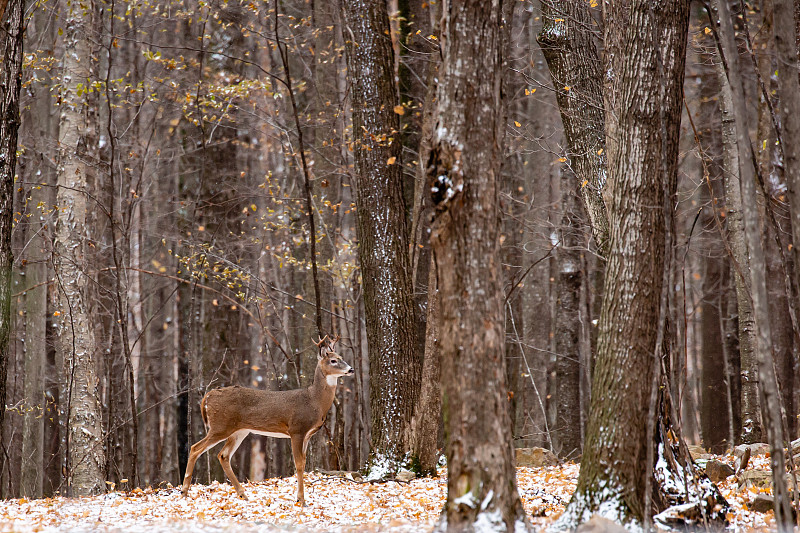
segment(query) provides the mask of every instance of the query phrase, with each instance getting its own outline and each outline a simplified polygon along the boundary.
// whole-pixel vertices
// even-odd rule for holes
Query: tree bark
[[[590,30],[594,22],[589,12],[588,3],[581,0],[547,0],[542,2],[542,28],[537,38],[546,59],[555,91],[567,142],[567,158],[580,184],[580,191],[585,210],[588,214],[596,244],[602,256],[608,252],[609,223],[604,192],[606,183],[605,118],[603,103],[601,64],[593,35]]]
[[[577,200],[577,190],[573,174],[567,170],[561,180],[561,198],[562,217],[559,242],[556,255],[558,276],[558,297],[556,313],[555,334],[557,407],[554,434],[554,450],[561,458],[574,459],[582,454],[580,384],[580,294],[583,276],[580,248],[580,205]]]
[[[389,21],[384,0],[364,0],[344,2],[344,15],[348,71],[352,77],[353,139],[359,256],[363,283],[370,365],[370,402],[372,413],[372,477],[379,478],[395,470],[409,449],[411,421],[420,386],[422,359],[416,351],[416,328],[408,245],[409,239],[403,190],[397,107],[399,103],[393,72],[393,52],[389,32]]]
[[[417,178],[414,191],[414,204],[412,212],[412,239],[411,248],[413,281],[418,293],[423,293],[419,299],[425,314],[425,327],[423,341],[423,363],[419,396],[412,423],[412,439],[411,443],[412,459],[418,462],[420,472],[435,473],[438,459],[439,437],[441,426],[441,356],[439,340],[440,330],[440,305],[435,263],[430,244],[430,218],[422,212],[429,213],[431,208],[429,196],[426,192],[425,162],[430,154],[433,130],[435,126],[435,102],[439,64],[438,60],[429,66],[427,81],[428,85],[425,97],[419,147],[419,160],[417,166]],[[427,287],[420,287],[419,276],[427,271]]]
[[[88,189],[87,182],[94,147],[87,144],[96,128],[95,117],[89,109],[85,98],[86,80],[91,79],[91,55],[88,34],[94,12],[93,2],[84,7],[77,4],[69,5],[65,14],[63,44],[63,75],[64,79],[59,128],[59,150],[55,268],[59,294],[58,317],[60,345],[63,362],[60,409],[67,418],[66,451],[68,492],[75,495],[97,494],[105,489],[103,474],[105,455],[99,399],[95,338],[90,319],[87,286],[89,278],[86,249],[89,241],[87,218]]]
[[[505,121],[501,96],[502,80],[502,6],[499,0],[472,0],[444,4],[441,29],[442,55],[438,94],[438,121],[427,166],[428,185],[436,211],[432,227],[432,240],[441,300],[441,325],[442,383],[448,469],[448,494],[437,531],[476,531],[484,528],[502,532],[528,528],[516,487],[505,379],[503,299],[500,265],[500,170]]]
[[[742,212],[742,203],[740,186],[739,151],[736,139],[736,129],[730,85],[726,75],[724,65],[720,62],[717,68],[721,86],[720,105],[722,120],[723,171],[726,205],[726,220],[733,260],[732,268],[737,301],[740,374],[739,394],[740,398],[740,430],[737,436],[743,443],[749,444],[761,441],[762,430],[760,404],[758,397],[758,377],[755,368],[755,322],[750,295],[750,280],[747,274],[750,270],[750,259],[747,253]]]
[[[48,280],[51,274],[48,263],[52,230],[50,216],[46,214],[54,202],[54,174],[46,156],[51,154],[45,152],[36,158],[35,165],[37,169],[38,183],[32,186],[30,196],[32,205],[44,207],[34,211],[34,222],[28,226],[28,251],[25,269],[26,288],[25,299],[25,370],[24,397],[32,409],[26,412],[23,423],[22,444],[21,495],[30,498],[42,498],[44,466],[43,458],[44,438],[44,423],[48,407],[45,395],[45,368],[47,360],[47,308]],[[44,135],[51,133],[52,115],[49,110],[36,101],[32,110],[42,131],[36,132]],[[37,85],[30,90],[48,94],[46,85]]]
[[[421,382],[421,390],[412,425],[412,436],[411,451],[418,464],[418,470],[422,473],[435,474],[438,459],[437,446],[439,430],[441,425],[441,372],[440,319],[440,298],[436,276],[436,266],[431,255],[428,282],[428,296],[426,312],[427,313],[424,357]]]
[[[0,11],[0,28],[2,35],[3,66],[0,72],[0,448],[6,449],[2,434],[6,401],[6,380],[10,354],[11,306],[11,285],[13,258],[11,234],[14,223],[13,193],[17,154],[17,141],[20,122],[19,115],[19,102],[22,76],[24,5],[24,0],[9,0]],[[0,472],[5,472],[6,456],[4,453],[0,459]]]
[[[722,313],[727,312],[724,297],[729,266],[723,240],[726,236],[723,232],[724,214],[722,202],[724,198],[723,181],[721,166],[722,142],[719,118],[719,82],[715,65],[716,54],[700,52],[697,56],[697,64],[694,68],[700,84],[698,91],[700,112],[693,122],[697,129],[704,183],[700,184],[699,196],[702,206],[698,228],[703,230],[691,238],[698,242],[697,248],[703,251],[700,258],[702,271],[702,302],[700,310],[700,326],[702,341],[700,384],[700,427],[703,446],[715,453],[723,453],[735,444],[730,435],[731,420],[728,415],[731,411],[728,368],[723,340]],[[705,49],[713,50],[714,40],[711,35],[702,34],[698,38]]]
[[[719,0],[719,7],[721,44],[727,64],[727,75],[730,87],[737,134],[737,145],[739,153],[740,184],[745,232],[750,265],[751,296],[756,325],[756,352],[757,368],[760,381],[759,394],[762,404],[764,424],[771,450],[771,462],[773,478],[773,492],[775,500],[775,518],[779,531],[791,531],[793,527],[790,502],[787,491],[785,476],[785,455],[783,447],[783,431],[781,417],[781,401],[773,362],[770,326],[765,275],[766,269],[764,251],[762,246],[756,192],[756,183],[752,148],[749,137],[747,112],[738,54],[734,37],[732,20],[726,0]]]
[[[778,109],[782,127],[781,137],[784,156],[784,171],[789,194],[794,264],[796,280],[800,286],[800,230],[800,80],[798,76],[798,50],[796,42],[798,35],[793,0],[773,0],[773,28],[777,65],[777,80],[779,100]]]
[[[578,486],[559,523],[565,527],[573,527],[597,512],[624,524],[641,523],[644,519],[646,487],[654,465],[647,463],[647,422],[655,356],[662,346],[656,346],[664,269],[665,229],[662,207],[673,199],[664,193],[670,191],[676,165],[685,46],[688,26],[688,1],[678,0],[661,3],[622,0],[604,3],[607,85],[605,89],[606,133],[609,178],[605,195],[609,212],[609,248],[596,358],[592,382],[592,396]]]

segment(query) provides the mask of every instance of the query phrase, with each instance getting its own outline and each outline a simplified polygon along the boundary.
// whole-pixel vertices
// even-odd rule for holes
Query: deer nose
[[[348,370],[346,375],[354,375],[354,370],[351,366]]]

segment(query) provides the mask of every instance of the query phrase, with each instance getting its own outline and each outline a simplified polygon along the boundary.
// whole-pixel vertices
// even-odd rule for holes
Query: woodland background
[[[3,498],[69,493],[78,464],[96,461],[100,481],[119,486],[178,485],[190,445],[205,435],[198,405],[207,389],[234,384],[281,390],[309,385],[316,362],[314,338],[340,334],[339,352],[357,371],[344,381],[325,427],[312,441],[308,469],[351,470],[414,458],[415,468],[430,471],[444,442],[440,421],[436,273],[429,243],[431,222],[442,199],[429,174],[440,53],[439,2],[388,0],[383,45],[391,59],[389,76],[365,70],[358,54],[371,48],[353,34],[361,3],[311,0],[260,1],[42,0],[24,5],[25,30],[18,153],[13,189],[11,308],[0,477]],[[499,187],[501,261],[494,272],[503,285],[505,376],[514,447],[548,447],[563,459],[580,459],[585,437],[606,256],[594,214],[583,206],[604,195],[603,184],[583,179],[587,156],[605,165],[602,143],[575,150],[575,129],[601,136],[604,126],[586,127],[599,103],[582,83],[602,72],[603,16],[598,2],[522,0],[504,5],[502,95],[505,131]],[[738,443],[764,442],[747,259],[742,233],[736,157],[730,160],[732,109],[724,104],[725,71],[720,61],[716,8],[693,1],[689,14],[675,194],[671,202],[667,297],[669,360],[666,370],[684,439],[719,453]],[[790,202],[786,162],[799,142],[782,118],[788,105],[779,96],[782,45],[772,28],[791,1],[731,2],[750,136],[760,185],[759,200],[771,345],[789,439],[797,437],[800,408],[796,271],[791,218],[800,208]],[[250,436],[233,461],[238,477],[255,480],[294,473],[287,441]],[[559,70],[545,57],[560,45],[560,23],[581,30],[592,45],[568,51],[595,71]],[[395,94],[372,118],[359,113],[370,96],[365,86]],[[214,457],[198,462],[196,480],[226,479]],[[374,177],[355,171],[358,157],[376,158]],[[379,135],[370,127],[381,115],[391,127]],[[69,205],[74,217],[58,220]]]

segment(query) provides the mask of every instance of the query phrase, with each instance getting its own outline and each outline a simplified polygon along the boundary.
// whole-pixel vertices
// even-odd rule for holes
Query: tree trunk
[[[561,181],[561,199],[562,217],[559,243],[557,248],[558,294],[556,314],[555,333],[557,409],[554,431],[554,450],[561,458],[572,459],[579,458],[582,452],[580,394],[580,330],[581,326],[580,307],[580,295],[583,276],[580,246],[580,209],[574,177],[571,172],[565,171]]]
[[[412,461],[417,461],[420,472],[435,474],[440,446],[439,439],[442,427],[441,410],[441,356],[439,340],[440,330],[440,306],[435,264],[430,242],[430,217],[426,215],[432,208],[426,184],[426,162],[430,154],[433,132],[436,121],[436,107],[435,103],[440,57],[437,52],[427,71],[427,87],[422,106],[422,119],[412,213],[411,248],[412,279],[417,295],[418,306],[423,309],[424,327],[421,340],[424,355],[419,396],[412,423]],[[436,4],[436,10],[430,15],[438,21],[441,11],[441,4]],[[438,35],[439,28],[436,24],[430,29]],[[423,275],[428,279],[420,280]]]
[[[608,252],[609,222],[603,192],[606,184],[605,121],[603,102],[601,64],[591,29],[594,23],[589,11],[587,2],[582,0],[548,0],[542,2],[542,28],[537,38],[548,65],[556,95],[568,148],[567,158],[580,184],[580,191],[585,210],[588,214],[598,249],[603,256]]]
[[[431,255],[428,280],[427,323],[425,338],[425,355],[422,372],[421,389],[412,425],[412,437],[411,450],[418,463],[418,470],[422,473],[435,474],[438,459],[437,446],[439,430],[441,425],[441,371],[440,318],[440,297],[436,277],[436,266]]]
[[[742,202],[740,186],[739,151],[736,139],[736,129],[730,85],[726,75],[724,65],[720,62],[717,68],[721,87],[720,104],[722,123],[723,170],[728,231],[733,259],[732,267],[738,310],[738,329],[740,372],[740,431],[736,437],[744,443],[749,444],[761,441],[762,427],[761,422],[760,403],[758,399],[758,380],[755,368],[755,323],[750,295],[750,259],[747,252],[742,214]]]
[[[370,402],[372,413],[372,477],[380,478],[395,470],[409,448],[411,421],[420,386],[422,359],[416,351],[416,328],[408,247],[409,240],[403,191],[398,112],[399,101],[393,73],[393,52],[389,32],[389,21],[384,0],[344,2],[346,46],[348,69],[352,79],[353,143],[355,170],[357,224],[370,362]]]
[[[5,12],[0,14],[1,41],[4,61],[0,75],[0,448],[6,449],[2,434],[6,401],[6,382],[10,351],[11,311],[11,284],[13,257],[11,235],[14,222],[13,197],[14,180],[17,156],[17,141],[20,122],[19,117],[19,102],[22,77],[24,0],[8,0]],[[0,459],[0,472],[5,472],[6,456],[4,453]]]
[[[760,381],[759,391],[763,409],[764,424],[771,450],[771,460],[775,506],[775,518],[779,531],[792,531],[792,519],[790,502],[787,492],[785,476],[785,456],[783,446],[783,432],[781,416],[781,401],[773,363],[771,337],[765,275],[766,269],[764,251],[762,246],[756,192],[756,183],[752,147],[750,143],[747,114],[738,53],[734,37],[732,20],[726,0],[720,0],[719,4],[721,44],[727,63],[727,73],[731,92],[734,116],[736,120],[737,142],[739,154],[740,184],[745,232],[750,265],[751,296],[756,324],[756,349],[757,368]]]
[[[782,127],[781,137],[784,156],[784,171],[789,193],[794,263],[797,282],[800,286],[800,271],[798,267],[800,263],[800,80],[798,76],[798,50],[796,41],[798,37],[793,0],[773,0],[773,31],[777,64],[777,80],[779,100],[778,110]]]
[[[437,531],[475,531],[483,527],[501,532],[528,528],[516,487],[505,378],[502,278],[500,268],[500,240],[499,181],[505,121],[501,96],[503,47],[501,26],[502,8],[501,1],[473,0],[444,5],[441,30],[442,54],[438,94],[438,119],[427,169],[428,186],[436,209],[431,240],[435,257],[441,306],[442,383],[448,469],[448,494]]]
[[[96,118],[88,108],[84,92],[87,79],[91,79],[92,61],[88,35],[95,7],[91,2],[86,9],[74,3],[65,14],[63,43],[64,49],[63,61],[64,81],[59,128],[59,155],[55,268],[59,298],[58,313],[60,346],[63,362],[60,407],[67,419],[66,452],[68,492],[75,495],[97,494],[105,489],[103,474],[105,456],[99,399],[95,338],[89,314],[90,304],[87,300],[88,266],[86,250],[89,238],[87,234],[88,173],[95,148],[88,143],[96,129]]]
[[[32,410],[27,411],[23,422],[22,445],[21,495],[30,498],[41,498],[43,494],[43,483],[44,467],[43,458],[44,436],[44,423],[48,406],[45,394],[45,367],[47,359],[47,303],[49,268],[48,262],[51,230],[42,210],[30,219],[36,220],[28,228],[28,254],[25,270],[26,287],[25,302],[25,368],[24,397]],[[36,157],[40,184],[33,185],[30,195],[32,205],[52,206],[54,202],[54,178],[52,169],[44,157]],[[51,116],[49,110],[35,105],[38,118],[42,120],[41,128],[47,131]]]
[[[657,4],[645,1],[614,1],[604,4],[607,61],[606,112],[606,136],[609,178],[605,195],[609,212],[609,250],[597,351],[592,383],[592,396],[578,486],[559,523],[572,528],[597,512],[626,525],[644,521],[646,487],[654,465],[648,464],[648,408],[655,368],[654,354],[662,350],[657,341],[662,283],[664,276],[665,225],[662,206],[673,198],[667,196],[677,160],[677,136],[679,131],[684,55],[688,24],[688,1],[678,0]]]

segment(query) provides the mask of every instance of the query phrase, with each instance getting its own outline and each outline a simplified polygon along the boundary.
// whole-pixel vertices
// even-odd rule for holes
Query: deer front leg
[[[200,455],[222,440],[221,437],[214,441],[208,433],[206,437],[194,444],[191,448],[187,464],[186,471],[181,491],[184,496],[187,495],[191,482],[193,471],[196,461]]]
[[[305,451],[305,435],[293,435],[291,438],[293,456],[296,468],[296,473],[298,486],[297,493],[297,501],[301,506],[305,506],[304,495],[304,472],[306,456]]]
[[[230,458],[238,448],[242,441],[247,435],[249,431],[238,431],[229,437],[222,449],[218,454],[218,458],[227,476],[233,485],[239,497],[245,500],[248,500],[241,485],[235,475],[230,464]]]

